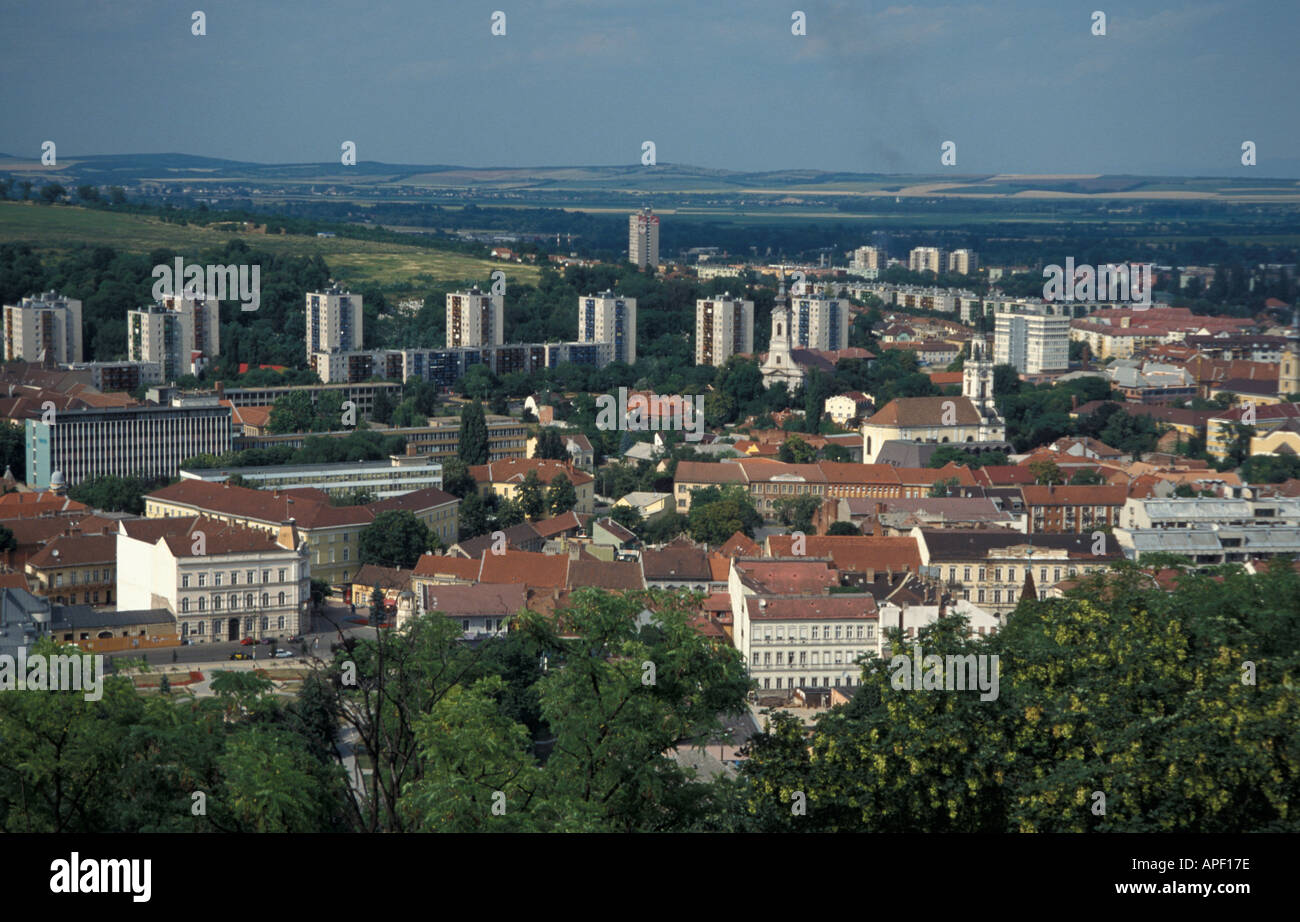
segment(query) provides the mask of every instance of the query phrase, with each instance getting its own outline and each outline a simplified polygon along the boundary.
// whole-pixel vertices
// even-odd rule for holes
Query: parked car
[[[286,642],[287,643],[293,644],[302,642],[304,639],[302,635],[295,635],[288,638]]]
[[[252,655],[248,653],[236,651],[231,653],[229,656],[229,660],[249,660],[253,659]]]
[[[252,645],[257,642],[253,637],[246,636],[240,640],[240,645]]]
[[[264,645],[271,645],[275,642],[273,638],[264,638],[258,642]]]
[[[288,650],[281,649],[276,651],[274,655],[277,658],[286,658],[291,657],[295,655],[292,651]]]

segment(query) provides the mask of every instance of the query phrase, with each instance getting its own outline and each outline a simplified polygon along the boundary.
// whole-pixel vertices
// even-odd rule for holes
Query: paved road
[[[255,654],[257,664],[273,659],[273,650],[289,649],[301,655],[302,644],[288,644],[277,640],[274,645],[242,645],[237,642],[205,643],[157,649],[125,651],[105,656],[106,665],[117,659],[144,659],[153,666],[190,664],[197,666],[232,662],[229,655],[235,651]],[[365,636],[373,633],[373,629],[350,622],[351,612],[346,603],[327,604],[323,613],[314,616],[311,630],[304,634],[307,656],[329,657],[329,645],[337,641],[340,634]],[[287,658],[280,662],[294,662]]]

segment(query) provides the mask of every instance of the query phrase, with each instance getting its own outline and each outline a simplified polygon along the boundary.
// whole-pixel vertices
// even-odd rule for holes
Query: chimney
[[[281,547],[291,550],[297,550],[300,543],[299,533],[296,526],[296,519],[291,517],[280,525],[277,535],[277,544]]]

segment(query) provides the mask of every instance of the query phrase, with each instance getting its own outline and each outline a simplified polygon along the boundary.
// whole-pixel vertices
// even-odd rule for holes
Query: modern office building
[[[9,361],[44,362],[50,364],[62,364],[82,361],[82,304],[80,300],[69,298],[52,290],[35,296],[22,298],[18,305],[4,305],[4,360]]]
[[[70,410],[58,411],[51,423],[40,419],[26,419],[27,484],[35,489],[49,489],[54,474],[59,471],[63,483],[69,487],[91,478],[108,475],[151,478],[176,477],[182,461],[202,453],[221,454],[232,449],[232,408],[220,404],[215,397],[176,398],[172,405]]]
[[[309,292],[306,296],[306,354],[310,362],[315,353],[328,353],[353,351],[362,349],[363,331],[363,299],[361,295],[351,293],[335,285],[323,292]]]
[[[999,305],[995,314],[994,360],[996,364],[1010,364],[1023,374],[1032,375],[1069,370],[1070,317],[1067,308],[1049,304],[1020,303]]]
[[[754,308],[753,301],[732,296],[727,292],[722,295],[697,300],[696,325],[696,346],[695,363],[699,365],[722,366],[732,355],[740,353],[748,354],[753,352],[753,340]]]
[[[208,360],[220,355],[219,332],[219,302],[214,298],[202,299],[179,296],[168,296],[161,301],[138,309],[129,310],[127,316],[128,359],[132,362],[158,364],[161,368],[161,380],[172,381],[186,374],[194,374],[202,370]]]
[[[608,290],[600,293],[579,298],[578,325],[578,343],[612,343],[614,360],[634,365],[636,358],[636,299],[625,298]]]
[[[285,490],[307,488],[315,488],[336,497],[363,490],[372,494],[375,499],[383,499],[427,488],[442,489],[442,465],[429,455],[394,455],[385,460],[297,465],[274,465],[180,470],[180,478],[220,483],[239,476],[244,485],[260,489]]]
[[[659,262],[659,216],[654,215],[651,208],[647,207],[629,216],[629,261],[641,268],[658,266]]]
[[[504,344],[504,296],[482,292],[475,287],[467,291],[450,292],[446,297],[446,348],[491,346]]]

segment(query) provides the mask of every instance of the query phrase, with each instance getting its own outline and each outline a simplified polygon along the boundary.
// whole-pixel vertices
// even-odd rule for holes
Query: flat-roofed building
[[[622,296],[607,290],[598,294],[580,297],[578,307],[578,343],[611,343],[613,347],[613,360],[630,364],[636,364],[636,299]]]
[[[484,292],[475,287],[469,290],[452,292],[446,296],[446,346],[450,348],[500,345],[504,343],[504,296]]]
[[[305,297],[306,323],[306,355],[310,361],[314,353],[346,352],[360,350],[363,342],[363,297],[335,285],[322,292],[308,292]]]
[[[44,362],[50,364],[81,363],[83,356],[82,302],[51,290],[34,296],[22,298],[17,305],[4,304],[3,313],[4,361]]]
[[[732,355],[753,353],[753,301],[732,296],[728,292],[720,296],[698,299],[696,311],[696,348],[695,363],[699,365],[722,366]]]
[[[260,489],[286,490],[304,488],[318,488],[335,497],[364,490],[379,500],[427,488],[442,489],[442,465],[427,455],[394,455],[385,460],[297,465],[276,465],[180,470],[180,478],[219,483],[238,477],[245,485]]]

